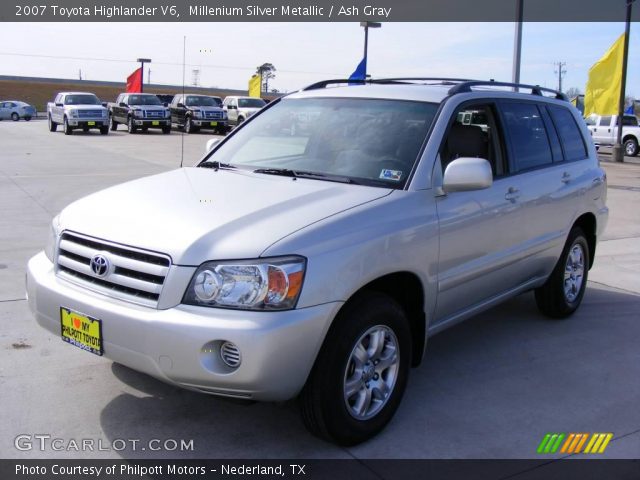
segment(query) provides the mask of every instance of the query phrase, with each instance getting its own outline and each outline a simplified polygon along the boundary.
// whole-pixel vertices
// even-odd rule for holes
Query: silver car
[[[228,119],[230,125],[238,125],[242,123],[266,105],[266,102],[260,98],[236,96],[227,96],[223,102],[223,108],[227,115]]]
[[[195,167],[184,168],[116,186],[76,201],[54,218],[47,248],[29,261],[27,280],[28,302],[39,324],[72,345],[190,390],[236,398],[274,401],[300,396],[304,423],[313,433],[345,446],[374,436],[390,421],[403,396],[410,369],[422,361],[428,337],[522,292],[533,291],[542,314],[558,319],[570,316],[581,304],[598,240],[607,222],[606,179],[587,130],[578,113],[561,94],[536,87],[519,86],[530,93],[514,93],[498,82],[440,82],[395,79],[350,86],[323,82],[273,102],[215,146]],[[305,118],[305,129],[286,124]]]
[[[3,101],[0,100],[0,120],[6,120],[10,119],[14,121],[19,121],[21,118],[27,121],[36,116],[36,109],[27,103],[15,100]]]

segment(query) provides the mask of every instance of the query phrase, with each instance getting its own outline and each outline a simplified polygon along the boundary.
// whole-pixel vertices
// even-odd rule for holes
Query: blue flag
[[[634,103],[633,103],[627,107],[624,111],[624,114],[634,115]]]
[[[348,79],[351,80],[360,80],[362,81],[366,79],[366,68],[367,60],[365,56]]]

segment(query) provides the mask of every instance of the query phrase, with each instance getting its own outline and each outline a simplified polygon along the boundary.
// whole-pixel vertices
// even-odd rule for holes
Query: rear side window
[[[612,118],[611,116],[604,116],[600,118],[600,121],[599,126],[602,127],[607,127],[611,126],[611,122]]]
[[[623,116],[623,126],[638,126],[638,119],[634,116]]]
[[[516,170],[520,171],[551,164],[553,158],[546,129],[537,105],[530,103],[518,103],[506,102],[501,105],[504,121],[504,125],[509,137]]]
[[[565,160],[569,161],[580,160],[587,158],[587,151],[580,131],[572,114],[565,108],[554,106],[548,106],[554,124],[561,141],[564,150]]]

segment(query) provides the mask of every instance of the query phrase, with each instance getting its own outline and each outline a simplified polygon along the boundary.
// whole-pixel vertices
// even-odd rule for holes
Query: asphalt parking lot
[[[611,164],[605,151],[602,156],[608,174],[610,221],[599,247],[582,307],[569,321],[550,321],[537,312],[532,294],[525,294],[432,338],[423,365],[411,372],[408,388],[396,417],[383,433],[367,443],[351,448],[339,448],[308,435],[299,417],[296,402],[245,404],[184,391],[72,347],[37,326],[24,299],[24,277],[27,260],[44,246],[51,218],[70,202],[96,190],[128,180],[179,167],[182,151],[185,165],[193,165],[202,155],[210,133],[162,135],[160,131],[129,136],[124,130],[102,136],[98,132],[48,133],[45,121],[0,122],[0,458],[79,458],[76,451],[20,451],[13,444],[18,434],[45,434],[64,439],[96,439],[108,444],[118,439],[158,439],[193,440],[193,451],[112,450],[87,452],[81,458],[538,458],[535,450],[546,432],[611,432],[615,435],[603,458],[637,458],[640,451],[640,250],[640,163]],[[545,460],[562,455],[546,455]]]

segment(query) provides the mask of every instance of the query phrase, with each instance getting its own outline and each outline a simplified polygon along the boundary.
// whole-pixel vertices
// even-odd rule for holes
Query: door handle
[[[564,172],[562,176],[561,181],[566,184],[567,183],[569,183],[571,179],[571,174],[568,172]]]
[[[505,195],[505,199],[510,201],[514,201],[520,197],[520,192],[517,188],[513,187],[509,187],[506,194]]]

